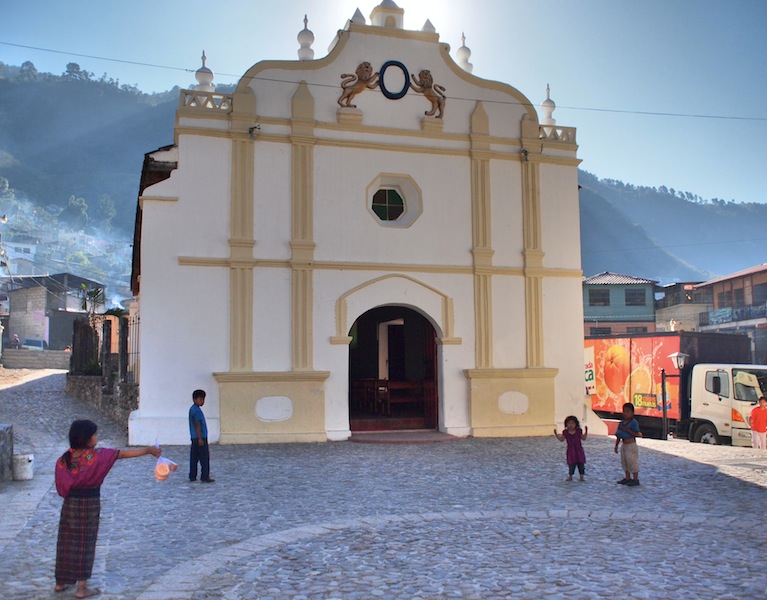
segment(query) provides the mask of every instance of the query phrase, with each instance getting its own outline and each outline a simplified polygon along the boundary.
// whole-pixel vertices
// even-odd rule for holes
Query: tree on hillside
[[[115,216],[117,212],[114,201],[112,199],[109,195],[102,195],[96,207],[96,213],[97,221],[104,230],[108,232],[112,230],[112,220]]]
[[[69,197],[68,206],[63,209],[59,215],[59,221],[68,224],[73,230],[83,230],[87,228],[89,222],[88,211],[88,206],[84,198],[76,198],[74,195]]]
[[[36,81],[38,78],[38,72],[34,64],[30,61],[25,61],[20,67],[18,79],[25,82],[32,81]]]
[[[86,70],[82,70],[78,64],[73,62],[67,64],[65,73],[62,74],[62,77],[66,79],[82,81],[90,81],[93,75],[93,73]]]

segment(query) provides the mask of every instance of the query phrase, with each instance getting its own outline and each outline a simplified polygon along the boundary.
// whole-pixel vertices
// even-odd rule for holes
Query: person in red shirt
[[[750,417],[750,423],[752,438],[752,447],[758,449],[767,450],[767,398],[763,396],[759,398],[758,405],[752,409]]]

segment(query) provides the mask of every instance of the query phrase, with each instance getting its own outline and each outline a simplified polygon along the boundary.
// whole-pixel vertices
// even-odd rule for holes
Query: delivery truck
[[[694,442],[750,445],[749,415],[759,396],[767,394],[767,365],[751,365],[751,339],[743,335],[697,332],[659,332],[655,333],[631,334],[616,337],[594,336],[585,338],[585,359],[586,393],[590,397],[592,410],[610,425],[621,418],[622,405],[626,402],[634,403],[636,416],[645,437],[661,438],[664,431],[664,396],[666,404],[666,431]],[[675,367],[671,357],[680,353],[686,356],[682,370]],[[664,395],[662,370],[666,372]]]

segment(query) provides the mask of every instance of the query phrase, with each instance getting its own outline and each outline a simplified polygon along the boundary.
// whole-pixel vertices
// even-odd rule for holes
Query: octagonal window
[[[422,209],[421,191],[412,178],[406,175],[380,174],[367,187],[367,208],[378,224],[387,227],[408,227],[420,216]]]

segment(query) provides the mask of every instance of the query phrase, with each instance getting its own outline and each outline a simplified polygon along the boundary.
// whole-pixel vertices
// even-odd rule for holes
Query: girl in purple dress
[[[572,481],[576,466],[579,473],[579,480],[584,482],[585,464],[586,460],[582,442],[587,439],[588,429],[587,425],[582,432],[578,419],[572,415],[565,418],[565,428],[560,435],[555,428],[554,433],[559,441],[567,441],[567,447],[566,458],[569,471],[569,475],[566,481]]]
[[[152,447],[125,449],[97,448],[96,424],[88,420],[77,420],[72,423],[69,433],[70,448],[56,461],[55,478],[57,492],[64,498],[59,526],[55,575],[56,579],[55,592],[61,592],[76,583],[75,598],[86,598],[99,594],[98,590],[88,588],[86,584],[92,573],[100,516],[100,487],[116,460],[146,455],[160,456],[161,449]]]

